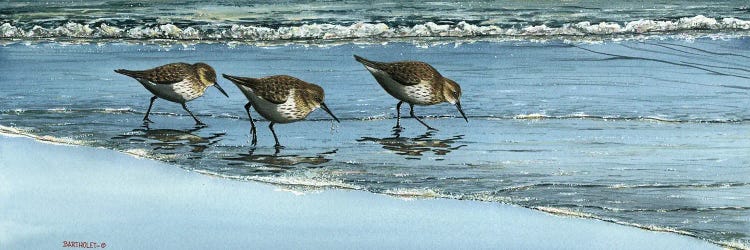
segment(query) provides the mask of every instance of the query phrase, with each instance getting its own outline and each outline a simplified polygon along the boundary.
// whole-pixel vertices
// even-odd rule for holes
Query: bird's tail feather
[[[377,63],[373,61],[371,61],[357,55],[353,55],[356,61],[357,61],[361,63],[366,66],[370,67],[375,68],[377,67]]]
[[[136,78],[143,78],[144,76],[144,75],[143,71],[134,71],[122,69],[118,69],[114,72],[121,74],[131,77]]]
[[[243,77],[235,76],[224,74],[222,74],[223,77],[231,81],[236,84],[247,85],[249,85],[254,82],[254,79],[252,78]]]

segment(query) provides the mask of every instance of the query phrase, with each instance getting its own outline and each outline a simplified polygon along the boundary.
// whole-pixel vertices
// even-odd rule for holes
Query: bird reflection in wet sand
[[[294,154],[284,155],[279,155],[279,150],[277,149],[274,154],[263,154],[255,153],[256,149],[252,149],[247,153],[242,153],[235,157],[225,157],[224,160],[233,161],[237,163],[231,163],[228,165],[244,165],[247,163],[257,163],[263,165],[263,168],[256,169],[257,171],[278,173],[293,168],[293,166],[303,164],[308,165],[308,168],[313,168],[332,160],[324,156],[328,155],[335,154],[337,150],[334,150],[318,154],[314,156],[302,156]]]
[[[220,141],[220,138],[226,133],[213,133],[208,136],[200,136],[195,134],[205,127],[196,127],[194,128],[185,130],[167,129],[159,129],[139,128],[112,138],[118,140],[127,140],[131,143],[149,143],[154,151],[188,151],[194,153],[201,153],[210,146]]]
[[[413,156],[423,156],[426,152],[431,152],[436,155],[445,155],[466,145],[453,146],[457,141],[463,139],[464,135],[458,135],[443,139],[433,138],[435,131],[429,131],[419,136],[413,138],[405,137],[401,137],[401,129],[394,129],[393,132],[392,137],[379,138],[371,137],[363,137],[357,140],[360,142],[375,142],[382,145],[384,149],[387,149],[395,152],[396,154],[408,156],[407,159],[420,159],[422,158]]]

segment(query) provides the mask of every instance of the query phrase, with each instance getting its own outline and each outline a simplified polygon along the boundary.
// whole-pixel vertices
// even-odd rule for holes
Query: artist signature
[[[106,248],[107,246],[108,245],[104,242],[96,242],[76,241],[63,241],[63,246],[61,247],[68,248]]]

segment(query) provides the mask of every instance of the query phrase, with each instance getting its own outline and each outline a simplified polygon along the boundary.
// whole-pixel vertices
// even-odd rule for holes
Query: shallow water
[[[4,132],[31,134],[63,142],[111,148],[178,164],[184,168],[208,174],[288,185],[349,188],[396,195],[497,201],[539,208],[556,208],[585,213],[605,220],[672,229],[717,242],[748,242],[750,238],[750,167],[750,130],[748,52],[749,38],[732,39],[613,41],[597,44],[548,42],[504,42],[452,43],[423,47],[408,43],[352,44],[325,47],[293,45],[268,47],[218,44],[178,45],[22,43],[0,46],[0,124]],[[195,128],[192,119],[176,104],[157,99],[151,119],[156,122],[145,128],[141,121],[151,95],[134,80],[112,72],[115,68],[140,69],[176,61],[209,63],[220,73],[248,76],[287,74],[321,85],[326,91],[326,103],[342,122],[336,125],[323,111],[314,111],[307,121],[274,126],[285,149],[276,152],[267,121],[258,121],[259,147],[250,147],[249,123],[243,109],[246,99],[228,80],[218,81],[230,95],[228,99],[211,87],[205,96],[187,104],[209,127]],[[454,106],[446,104],[416,108],[416,113],[440,131],[429,132],[412,118],[403,119],[401,133],[390,130],[395,123],[395,100],[384,92],[366,70],[352,59],[352,53],[382,61],[409,59],[426,61],[463,86],[462,103],[470,122],[463,122]],[[408,114],[405,104],[401,114]]]

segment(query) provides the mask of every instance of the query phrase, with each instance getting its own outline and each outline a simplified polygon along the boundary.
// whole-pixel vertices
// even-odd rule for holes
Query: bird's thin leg
[[[256,127],[254,123],[253,119],[250,114],[250,109],[253,103],[249,102],[244,106],[251,124],[252,143],[252,144],[254,147],[257,143]]]
[[[431,127],[424,122],[414,114],[414,105],[410,103],[409,102],[410,108],[410,115],[418,121],[428,129],[431,130],[438,130],[436,129]]]
[[[146,113],[143,119],[144,122],[154,123],[149,119],[149,115],[152,108],[154,102],[157,98],[157,96],[153,96],[150,100],[150,104]]]
[[[279,142],[276,134],[273,127],[275,123],[276,122],[271,122],[269,126],[270,130],[271,130],[275,140],[275,147],[276,149],[283,148],[283,146],[281,146]]]
[[[400,125],[400,110],[401,106],[403,103],[403,101],[401,101],[396,105],[397,117],[397,122],[395,127],[392,128],[397,129],[402,129],[402,127]]]
[[[182,108],[190,114],[195,121],[197,126],[204,126],[205,124],[203,123],[189,110],[185,104],[186,103],[182,103]]]

